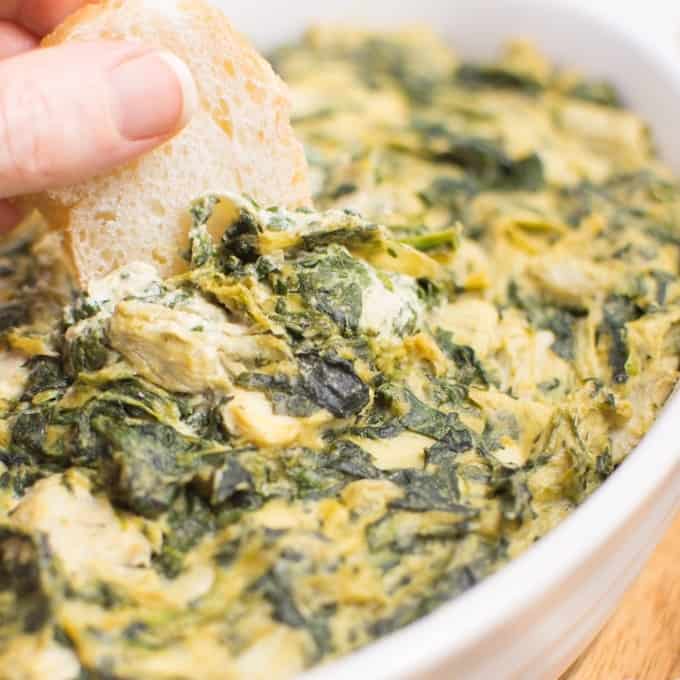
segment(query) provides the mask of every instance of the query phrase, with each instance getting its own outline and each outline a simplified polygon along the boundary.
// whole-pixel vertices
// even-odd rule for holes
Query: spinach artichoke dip
[[[613,88],[552,66],[528,44],[515,43],[493,64],[462,63],[436,36],[421,29],[382,34],[323,28],[274,55],[274,64],[293,89],[296,128],[308,148],[319,211],[267,208],[235,195],[196,197],[186,273],[164,282],[149,265],[132,264],[76,293],[59,258],[55,238],[35,216],[1,244],[0,275],[0,677],[6,680],[284,678],[360,647],[419,618],[500,568],[553,528],[608,477],[647,431],[676,382],[680,331],[680,190],[656,158],[644,123],[622,107]]]

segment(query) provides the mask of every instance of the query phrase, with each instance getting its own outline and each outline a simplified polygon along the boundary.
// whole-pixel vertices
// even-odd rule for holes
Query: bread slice
[[[311,202],[303,148],[293,133],[289,120],[290,103],[288,90],[269,65],[243,37],[237,33],[223,14],[204,0],[108,0],[96,5],[86,5],[43,41],[47,47],[67,42],[102,38],[132,40],[168,49],[184,60],[191,69],[199,89],[200,109],[185,130],[150,154],[105,176],[33,199],[52,224],[65,230],[67,247],[82,285],[134,260],[153,263],[164,276],[177,273],[186,266],[181,256],[187,245],[189,204],[204,193],[229,191],[246,194],[265,206],[297,207]]]

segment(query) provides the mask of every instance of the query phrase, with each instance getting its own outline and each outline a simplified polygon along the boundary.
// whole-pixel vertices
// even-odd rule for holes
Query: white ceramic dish
[[[498,574],[427,617],[345,659],[307,674],[307,680],[394,680],[398,678],[486,680],[556,679],[587,645],[608,618],[680,508],[680,394],[675,393],[651,431],[611,479],[561,526]],[[594,76],[609,78],[619,86],[628,104],[651,123],[657,143],[667,161],[680,173],[680,46],[673,46],[673,33],[657,13],[655,23],[649,20],[650,3],[645,3],[645,16],[627,3],[591,2],[590,9],[574,0],[274,0],[214,0],[223,6],[238,27],[265,49],[297,37],[307,25],[324,20],[385,26],[417,21],[433,25],[468,57],[490,56],[506,38],[519,35],[530,37],[557,61],[573,65]]]

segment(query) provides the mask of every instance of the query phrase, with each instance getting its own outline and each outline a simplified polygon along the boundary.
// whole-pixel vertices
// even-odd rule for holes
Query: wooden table
[[[652,558],[638,581],[628,593],[614,617],[580,660],[563,676],[562,680],[680,680],[680,517]]]

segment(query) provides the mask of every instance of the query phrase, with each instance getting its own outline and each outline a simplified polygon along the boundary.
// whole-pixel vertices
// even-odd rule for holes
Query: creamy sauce
[[[388,35],[322,27],[273,57],[293,91],[297,130],[306,144],[317,194],[317,211],[270,209],[234,195],[199,197],[190,210],[192,221],[188,273],[163,282],[147,264],[131,264],[75,294],[55,241],[35,215],[0,246],[0,680],[103,678],[134,680],[285,678],[359,648],[425,615],[493,573],[545,535],[606,480],[646,432],[677,381],[680,346],[680,188],[654,156],[645,123],[621,106],[611,87],[556,68],[528,44],[513,43],[495,64],[466,64],[431,32],[412,29]]]

